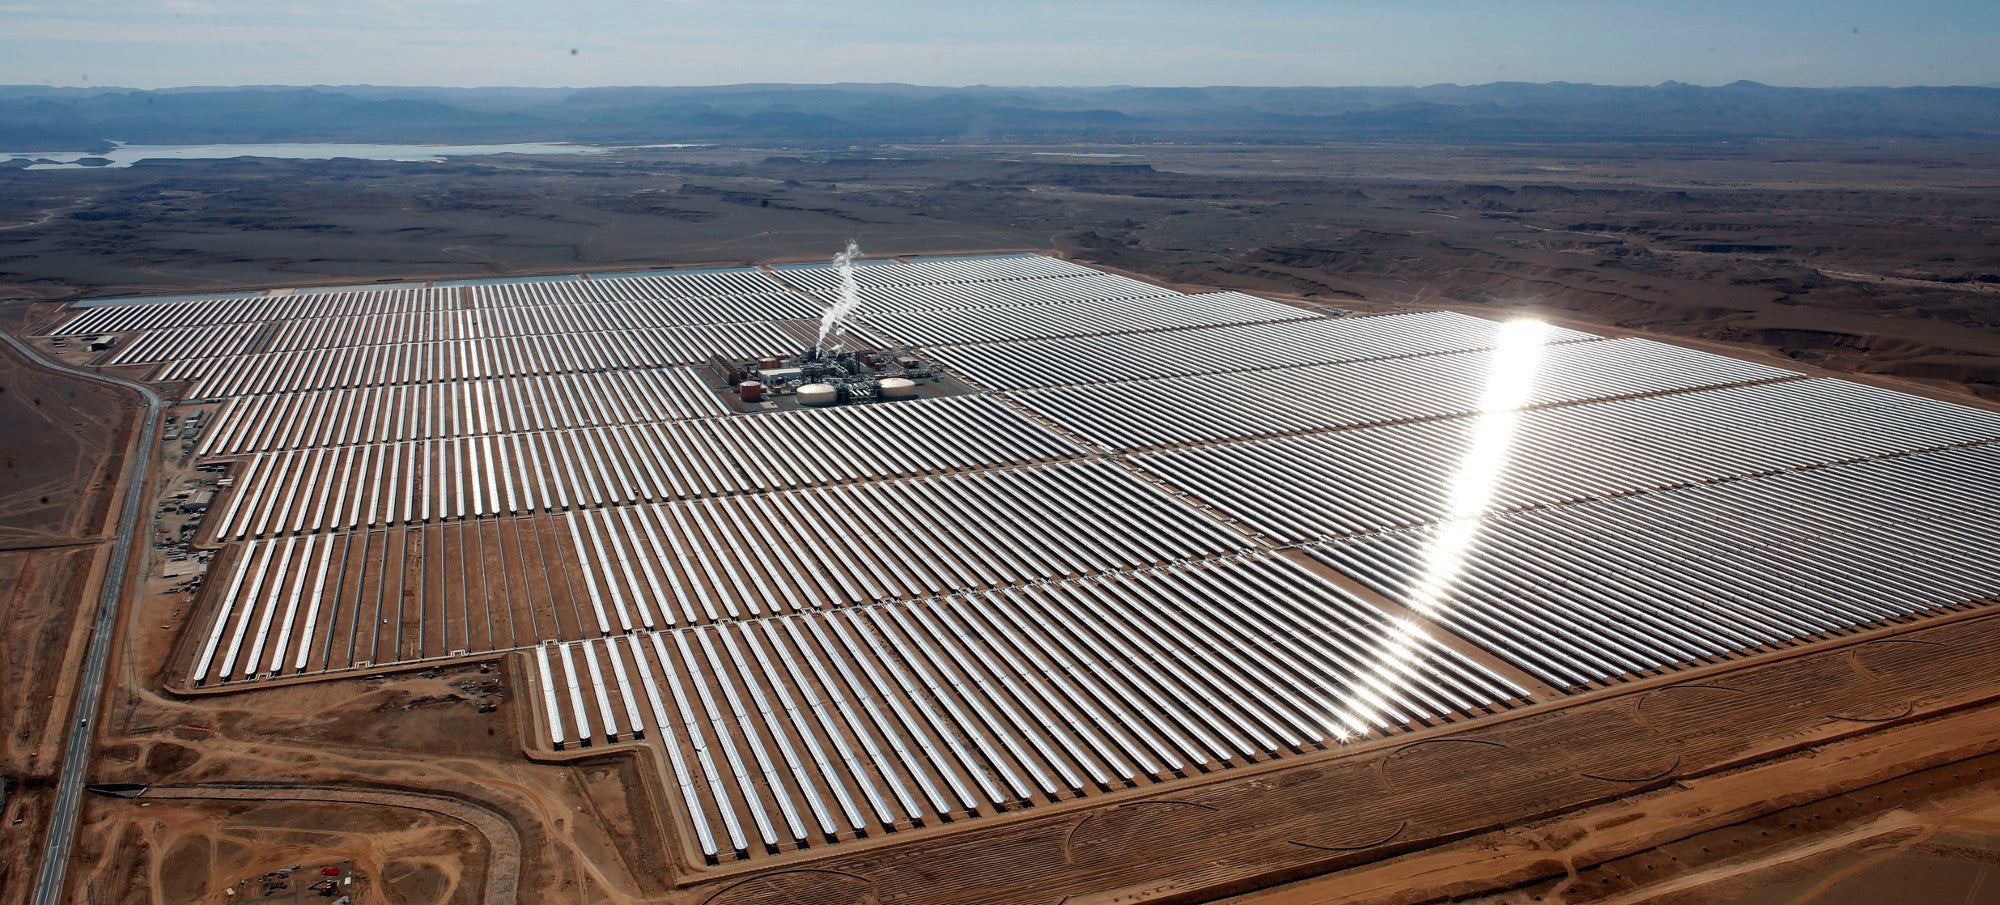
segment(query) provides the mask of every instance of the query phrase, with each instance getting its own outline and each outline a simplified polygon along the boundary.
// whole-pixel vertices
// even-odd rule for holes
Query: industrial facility
[[[1463,725],[1692,667],[1747,658],[1994,602],[2000,576],[2000,413],[1650,340],[1440,310],[1356,316],[1233,292],[1188,293],[1046,256],[1008,254],[799,265],[87,304],[50,334],[88,338],[95,363],[145,378],[173,397],[192,465],[229,474],[179,505],[202,520],[192,543],[217,552],[172,667],[184,694],[226,694],[421,665],[504,658],[534,691],[528,746],[537,757],[648,747],[689,869],[726,868],[1145,788],[1176,788],[1254,765]],[[845,277],[854,297],[841,346],[820,343]]]
[[[767,356],[745,361],[714,360],[710,364],[713,377],[724,385],[739,411],[752,412],[906,400],[944,394],[970,392],[969,388],[957,381],[940,381],[935,368],[907,347],[890,350],[833,351],[812,347],[794,356]]]

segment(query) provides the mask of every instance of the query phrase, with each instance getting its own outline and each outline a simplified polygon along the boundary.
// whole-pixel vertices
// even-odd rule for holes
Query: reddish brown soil
[[[10,348],[0,348],[0,447],[0,770],[11,786],[0,822],[0,902],[20,901],[32,884],[15,881],[24,864],[34,864],[61,753],[65,716],[86,638],[79,601],[93,599],[108,546],[101,540],[132,417],[126,400],[98,385],[71,381],[27,364]]]
[[[1989,706],[1812,747],[1792,755],[1635,795],[1613,803],[1229,900],[1236,905],[1302,905],[1335,899],[1359,903],[1421,903],[1523,878],[1536,878],[1504,892],[1458,900],[1492,905],[1729,902],[1840,905],[1896,901],[1984,903],[1996,900],[1989,876],[2000,859],[2000,752],[1992,751],[2000,710]]]

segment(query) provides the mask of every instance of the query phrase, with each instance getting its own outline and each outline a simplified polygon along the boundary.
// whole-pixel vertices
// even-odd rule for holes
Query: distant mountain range
[[[422,142],[570,141],[615,143],[782,140],[807,145],[891,141],[1250,141],[1405,140],[1483,142],[1701,141],[1764,138],[1902,138],[1987,139],[2000,137],[2000,87],[1784,88],[1743,81],[1713,88],[1669,82],[1650,87],[1511,83],[1372,88],[1144,88],[939,88],[896,84],[760,85],[559,89],[338,86],[188,88],[153,90],[0,86],[0,150],[80,150],[109,141],[146,144],[291,141]]]

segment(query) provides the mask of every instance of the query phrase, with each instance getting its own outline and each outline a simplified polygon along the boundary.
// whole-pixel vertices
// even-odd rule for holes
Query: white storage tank
[[[889,377],[879,381],[880,397],[886,400],[914,398],[917,394],[917,386],[913,380],[901,377]]]
[[[835,387],[822,383],[812,383],[799,386],[797,390],[797,396],[801,405],[820,407],[835,405],[838,398]]]

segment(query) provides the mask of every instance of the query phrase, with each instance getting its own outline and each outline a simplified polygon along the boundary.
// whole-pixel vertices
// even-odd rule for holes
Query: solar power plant
[[[851,344],[934,363],[939,378],[908,397],[756,411],[711,361],[793,356],[810,345],[844,281],[833,265],[804,265],[80,305],[53,334],[119,336],[98,363],[139,369],[201,420],[190,461],[229,469],[199,534],[220,551],[170,670],[188,694],[233,694],[270,686],[502,656],[526,677],[532,750],[543,756],[649,748],[686,863],[723,866],[814,852],[1145,787],[1182,785],[1274,760],[1475,723],[1644,678],[1806,645],[1995,602],[2000,584],[2000,413],[1657,342],[1452,312],[1350,315],[1232,292],[1186,293],[1046,256],[998,255],[865,261],[855,265]]]

